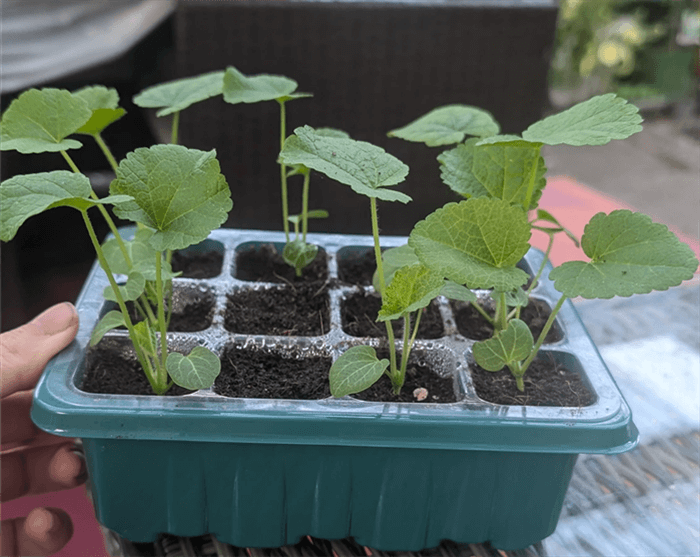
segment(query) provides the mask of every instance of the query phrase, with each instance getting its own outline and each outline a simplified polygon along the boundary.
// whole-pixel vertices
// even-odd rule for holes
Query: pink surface
[[[569,230],[580,240],[585,226],[592,217],[599,212],[609,213],[616,209],[627,209],[634,210],[634,208],[616,199],[604,195],[577,182],[573,179],[565,176],[557,176],[548,179],[547,184],[540,201],[540,207],[551,213],[563,226]],[[555,240],[550,259],[555,266],[569,260],[588,260],[581,249],[576,247],[570,239],[561,233]],[[668,226],[678,237],[692,248],[696,255],[700,260],[700,244],[698,240],[682,234],[674,227]],[[545,251],[548,241],[547,235],[541,232],[534,231],[531,244]],[[649,215],[655,222],[659,222],[653,215]]]
[[[88,497],[85,485],[68,490],[26,497],[13,501],[2,503],[2,520],[26,516],[34,507],[56,507],[65,510],[70,516],[73,522],[74,534],[69,543],[61,550],[53,555],[53,557],[109,557],[101,530],[95,517],[92,504]]]

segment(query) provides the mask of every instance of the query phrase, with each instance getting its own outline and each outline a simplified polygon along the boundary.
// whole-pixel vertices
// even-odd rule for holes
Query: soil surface
[[[467,338],[475,340],[486,340],[493,336],[493,328],[471,304],[465,302],[451,301],[450,304],[453,311],[457,328],[460,334]],[[545,302],[531,298],[529,303],[521,311],[520,319],[527,323],[536,342],[551,312],[549,307]],[[556,321],[545,338],[545,343],[559,342],[564,336]],[[485,308],[488,314],[493,316],[495,311],[495,304],[488,300]]]
[[[192,253],[176,251],[172,253],[171,264],[173,272],[182,272],[181,278],[210,278],[215,277],[221,274],[223,261],[223,254],[213,250],[201,253]]]
[[[235,278],[241,280],[259,282],[291,283],[324,281],[328,280],[328,257],[325,251],[320,247],[314,261],[303,269],[301,277],[297,277],[295,269],[285,262],[279,249],[274,244],[253,244],[236,252],[236,267]]]
[[[136,357],[124,357],[123,344],[103,341],[95,347],[88,350],[87,364],[85,373],[80,388],[83,392],[98,393],[132,395],[155,395]],[[185,389],[177,385],[173,385],[164,396],[176,396],[194,392]]]
[[[293,284],[276,289],[252,290],[241,290],[229,295],[225,315],[225,328],[230,332],[242,334],[250,334],[314,336],[323,335],[329,331],[330,323],[330,301],[326,286],[322,283],[314,282],[306,284],[302,283]]]
[[[367,286],[371,286],[374,272],[376,269],[376,260],[372,247],[355,251],[348,250],[344,252],[344,256],[338,260],[338,279],[343,282],[354,285]]]
[[[489,372],[474,364],[470,367],[473,383],[478,396],[483,400],[497,404],[512,405],[579,407],[587,406],[595,402],[595,397],[585,385],[578,374],[570,371],[559,365],[550,357],[544,357],[533,362],[527,370],[523,379],[525,388],[523,393],[517,389],[515,380],[509,370],[505,368],[498,372]]]
[[[168,331],[175,332],[194,332],[204,330],[211,325],[213,315],[214,295],[208,291],[202,292],[196,289],[179,289],[175,285],[173,294],[174,306],[169,325]],[[132,301],[128,302],[127,307],[133,322],[138,322],[143,320],[136,310]],[[156,305],[151,305],[152,312],[157,316],[157,309]]]
[[[386,323],[375,321],[381,306],[381,297],[365,292],[358,292],[341,301],[341,318],[343,331],[350,335],[357,337],[364,337],[387,338]],[[421,318],[416,339],[434,339],[442,337],[444,333],[443,323],[437,303],[434,301],[422,311]],[[392,321],[393,332],[398,336],[403,334],[403,319]],[[413,319],[410,324],[413,328]]]
[[[213,389],[217,393],[228,397],[249,398],[313,400],[330,397],[328,374],[332,361],[330,357],[322,356],[314,356],[297,359],[262,350],[246,349],[227,349],[222,357],[222,370],[215,382]]]

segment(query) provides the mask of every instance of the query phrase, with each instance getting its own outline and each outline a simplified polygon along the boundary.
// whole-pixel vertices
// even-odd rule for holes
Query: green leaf
[[[403,267],[420,263],[412,248],[406,244],[402,246],[387,249],[382,252],[383,269],[385,278],[385,284],[389,285],[396,271]],[[373,274],[372,284],[377,292],[381,292],[381,287],[379,283],[379,276],[376,268]]]
[[[366,142],[358,141],[347,138],[332,137],[321,135],[308,125],[295,130],[295,134],[287,138],[280,154],[280,160],[287,165],[302,164],[307,167],[323,173],[329,177],[351,187],[356,193],[388,201],[399,201],[405,203],[411,200],[409,196],[400,192],[384,189],[388,186],[396,185],[404,180],[409,170],[407,166],[381,148]]]
[[[479,140],[476,138],[470,138],[464,143],[457,146],[456,148],[445,151],[436,158],[441,164],[441,177],[442,181],[458,194],[468,198],[471,197],[488,197],[489,193],[483,186],[473,173],[473,166],[475,145]]]
[[[104,336],[108,331],[125,325],[123,314],[119,311],[113,310],[105,314],[96,325],[92,332],[90,340],[90,346],[96,345]]]
[[[544,119],[531,125],[522,135],[525,140],[543,143],[549,145],[565,144],[577,146],[584,145],[603,145],[614,139],[624,139],[642,130],[642,118],[638,112],[638,108],[612,93],[597,96],[576,105],[562,112]]]
[[[407,267],[403,267],[397,271],[382,296],[382,306],[378,314],[377,321],[384,321],[396,319],[425,307],[436,297],[440,294],[444,284],[444,279],[421,264],[416,264]]]
[[[416,224],[409,238],[409,243],[422,263],[442,276],[471,288],[494,288],[505,291],[515,289],[527,281],[529,275],[515,266],[529,249],[530,226],[523,210],[502,200],[486,198],[472,198],[458,203],[449,203]]]
[[[224,71],[216,71],[197,76],[175,80],[148,88],[142,91],[133,98],[133,102],[138,106],[145,108],[162,108],[155,114],[160,117],[183,110],[196,103],[221,94],[223,86]]]
[[[0,240],[7,241],[12,239],[21,225],[30,217],[52,208],[60,206],[70,206],[80,210],[84,210],[97,204],[117,203],[127,201],[130,197],[118,197],[110,196],[98,201],[89,197],[92,191],[89,180],[86,176],[68,171],[55,171],[49,172],[15,176],[1,183],[0,188]]]
[[[471,303],[477,302],[477,295],[471,290],[462,285],[456,283],[450,280],[446,280],[440,294],[449,299]]]
[[[132,271],[136,271],[143,275],[147,281],[156,281],[156,251],[151,245],[149,241],[154,232],[148,229],[140,229],[135,234],[134,239],[123,242],[131,262],[131,267],[127,262],[116,239],[112,238],[102,245],[104,255],[113,273],[128,275]],[[161,277],[165,282],[181,274],[172,272],[171,265],[163,258],[161,266]]]
[[[428,146],[438,146],[462,142],[467,135],[484,137],[499,133],[499,125],[488,112],[472,106],[462,105],[448,105],[433,110],[404,127],[392,131],[387,134],[391,137],[398,137],[408,141],[424,143]]]
[[[490,293],[490,297],[497,303],[499,302],[501,294],[505,294],[506,306],[510,308],[527,306],[529,302],[529,297],[526,291],[521,288],[517,288],[511,291],[503,292],[494,290]]]
[[[284,247],[283,252],[283,260],[289,265],[295,268],[297,275],[301,275],[301,270],[312,262],[316,257],[318,250],[318,246],[313,244],[308,244],[300,239],[288,242]]]
[[[124,286],[119,286],[119,291],[122,297],[123,301],[132,301],[137,299],[144,291],[146,284],[146,280],[144,276],[136,271],[132,271],[128,276],[127,281]],[[117,300],[111,285],[104,288],[103,297],[107,300],[116,302]]]
[[[475,360],[479,366],[488,371],[496,372],[501,370],[504,366],[522,361],[529,356],[534,347],[534,340],[531,332],[527,325],[521,319],[512,319],[506,328],[487,340],[474,343],[472,350]]]
[[[152,359],[157,358],[157,339],[155,331],[149,325],[148,321],[140,321],[142,322],[135,323],[133,327],[135,334],[135,338],[132,338],[132,341],[140,346],[147,356]]]
[[[74,133],[90,119],[92,112],[85,101],[72,95],[69,91],[49,88],[38,90],[34,88],[23,93],[13,101],[3,115],[0,124],[0,150],[16,150],[24,154],[32,153],[55,152],[82,147],[79,141],[65,138]]]
[[[314,210],[307,211],[307,219],[321,219],[328,218],[329,214],[327,210],[318,209]],[[288,221],[294,224],[300,224],[302,221],[302,214],[288,216]]]
[[[325,137],[348,138],[349,140],[350,136],[347,132],[338,129],[327,127],[322,127],[320,128],[314,128],[317,134]]]
[[[564,232],[572,241],[576,247],[580,247],[579,241],[575,235],[570,231],[563,226],[552,214],[547,211],[543,209],[538,209],[537,214],[537,221],[541,220],[555,225],[555,228],[550,228],[549,230],[555,233],[560,232]]]
[[[682,242],[664,225],[654,222],[646,215],[625,210],[617,210],[607,215],[598,212],[586,226],[581,243],[584,253],[591,258],[591,262],[569,261],[551,271],[550,276],[556,289],[569,297],[598,298],[607,298],[647,293],[653,290],[665,290],[693,277],[699,263],[691,248]]]
[[[121,118],[127,112],[122,108],[118,107],[119,98],[118,93],[115,89],[102,86],[88,86],[72,93],[74,97],[80,98],[85,101],[92,112],[91,119],[75,132],[91,135],[95,135],[102,132],[107,126]]]
[[[341,397],[363,391],[373,385],[382,375],[389,366],[389,360],[385,359],[379,360],[373,347],[366,346],[357,346],[349,348],[332,365],[329,374],[330,389],[333,397]]]
[[[119,217],[142,223],[156,231],[150,240],[151,246],[159,251],[181,249],[205,239],[211,231],[222,224],[232,206],[229,187],[220,170],[214,151],[205,152],[176,145],[155,145],[149,148],[138,148],[122,160],[118,167],[115,180],[111,183],[110,193],[131,195],[135,201],[116,206],[115,213]]]
[[[543,159],[540,154],[540,144],[522,141],[479,146],[474,148],[473,155],[473,174],[490,196],[523,206],[527,210],[535,208],[543,190],[546,184],[545,176],[546,168]]]
[[[283,76],[263,74],[248,76],[244,75],[234,67],[228,67],[223,78],[223,96],[225,101],[232,104],[245,103],[254,103],[278,99],[284,101],[309,95],[305,94],[292,95],[298,86],[297,82],[292,79]]]
[[[212,352],[206,348],[199,346],[192,349],[188,356],[175,352],[168,354],[166,361],[166,368],[170,376],[175,383],[180,386],[190,390],[206,389],[212,386],[215,380],[220,373],[221,365],[220,359]]]
[[[507,134],[503,135],[495,135],[485,138],[478,139],[475,144],[477,146],[494,144],[507,143],[517,141],[523,141],[523,138],[517,135]]]

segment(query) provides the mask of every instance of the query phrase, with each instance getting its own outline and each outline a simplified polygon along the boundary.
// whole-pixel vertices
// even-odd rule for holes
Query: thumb
[[[79,324],[77,312],[72,304],[65,302],[51,307],[26,324],[10,331],[0,334],[0,390],[3,398],[15,392],[33,388],[48,361],[70,343],[77,333]]]

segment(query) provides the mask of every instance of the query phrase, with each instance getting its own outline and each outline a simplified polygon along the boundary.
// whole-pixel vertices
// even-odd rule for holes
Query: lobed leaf
[[[460,284],[464,284],[471,288],[494,288],[505,291],[513,290],[526,282],[529,275],[515,266],[529,249],[530,226],[523,210],[502,200],[486,198],[473,198],[457,203],[450,203],[437,210],[416,225],[410,235],[409,243],[422,263],[440,275]]]
[[[467,135],[485,137],[499,133],[499,125],[487,111],[472,106],[462,105],[448,105],[433,110],[404,127],[389,132],[388,136],[401,138],[408,141],[424,143],[428,146],[437,146],[458,143],[462,142]]]
[[[0,188],[0,240],[9,242],[15,235],[20,226],[30,217],[52,208],[60,206],[70,206],[80,210],[85,210],[97,204],[121,203],[132,199],[126,196],[110,196],[97,201],[89,197],[92,191],[89,180],[86,176],[68,171],[54,171],[25,175],[15,176],[1,183]]]
[[[471,290],[462,285],[456,283],[450,280],[446,280],[440,294],[448,299],[472,303],[477,301],[477,295]]]
[[[642,118],[639,114],[638,108],[612,93],[597,96],[576,105],[562,112],[546,118],[531,125],[522,135],[525,140],[551,145],[564,144],[577,146],[586,145],[603,145],[615,139],[624,139],[642,130]]]
[[[90,119],[92,112],[84,100],[75,97],[67,90],[45,88],[40,90],[32,89],[26,91],[10,103],[0,122],[0,150],[16,150],[23,154],[49,152],[57,152],[69,149],[79,148],[83,145],[76,140],[66,138],[77,131]]]
[[[132,301],[138,299],[140,295],[144,292],[146,285],[146,279],[141,273],[134,271],[129,273],[127,281],[123,286],[118,286],[123,301]],[[111,284],[103,289],[103,296],[105,300],[117,302],[117,298],[111,286]]]
[[[447,185],[455,192],[467,198],[472,197],[487,197],[489,192],[483,186],[473,173],[474,153],[476,143],[479,141],[478,138],[470,138],[465,142],[452,149],[443,152],[436,158],[440,162],[441,176],[442,181]]]
[[[73,96],[81,99],[85,101],[92,112],[90,119],[75,132],[78,133],[93,135],[101,133],[107,126],[121,118],[127,112],[118,106],[119,100],[118,92],[113,88],[109,88],[102,86],[89,86],[73,92]]]
[[[205,239],[211,231],[222,224],[232,206],[229,188],[216,159],[214,150],[206,152],[175,145],[155,145],[149,148],[140,148],[129,154],[120,163],[110,189],[112,193],[132,195],[134,201],[116,206],[115,213],[119,217],[142,223],[156,231],[149,240],[152,247],[159,251],[181,249]]]
[[[220,359],[212,352],[206,348],[199,346],[192,349],[188,356],[175,352],[168,354],[166,361],[166,368],[169,375],[176,384],[187,389],[194,390],[205,389],[212,386],[216,378],[220,373],[221,365]]]
[[[626,210],[616,210],[609,214],[597,213],[586,226],[581,242],[584,253],[590,258],[591,262],[573,261],[567,262],[549,272],[555,288],[569,297],[598,298],[607,298],[647,293],[653,290],[665,290],[693,277],[699,263],[691,248],[682,242],[664,225],[652,222],[647,215]]]
[[[223,85],[224,71],[215,71],[197,76],[175,80],[148,88],[142,91],[133,98],[133,102],[138,106],[145,108],[160,108],[156,115],[160,117],[183,110],[196,103],[218,95],[222,93]]]
[[[373,385],[382,375],[389,366],[389,360],[385,359],[379,360],[373,347],[366,346],[356,346],[348,349],[335,361],[331,367],[329,374],[330,389],[333,397],[341,397],[363,391]]]
[[[248,76],[244,75],[234,67],[228,67],[223,78],[223,96],[225,101],[232,104],[245,103],[254,103],[278,99],[284,101],[311,95],[301,93],[293,94],[299,85],[294,80],[283,76],[263,74]]]
[[[440,294],[444,284],[444,279],[439,275],[431,271],[421,263],[397,269],[390,283],[382,295],[382,306],[378,314],[377,322],[397,319],[407,314],[426,307],[434,298]]]
[[[395,185],[403,181],[408,173],[408,167],[403,163],[379,147],[368,143],[347,138],[335,137],[319,134],[310,125],[295,129],[295,134],[287,138],[280,154],[280,160],[287,165],[300,164],[323,173],[329,177],[351,187],[356,193],[388,201],[399,201],[405,203],[412,200],[409,196],[400,192],[384,189],[388,186]]]
[[[128,275],[132,270],[140,273],[149,281],[156,281],[156,251],[151,245],[149,241],[154,232],[149,229],[141,229],[136,231],[133,240],[123,242],[132,265],[128,264],[116,239],[112,238],[106,241],[102,246],[104,255],[113,273]],[[170,263],[163,259],[161,266],[161,277],[165,282],[181,274],[172,272]]]
[[[105,314],[96,325],[92,332],[90,340],[90,346],[96,345],[104,336],[107,332],[114,329],[125,325],[123,314],[119,311],[113,310]]]
[[[402,246],[387,249],[382,252],[383,269],[385,278],[385,285],[389,284],[397,270],[405,266],[413,265],[420,263],[412,248],[406,244]],[[372,284],[377,292],[381,292],[381,287],[379,283],[379,276],[376,268],[373,274]]]
[[[475,144],[477,146],[495,144],[505,143],[517,141],[523,141],[523,138],[517,135],[509,134],[503,135],[494,135],[489,137],[478,139]]]
[[[473,345],[472,349],[475,360],[479,366],[488,371],[496,372],[501,370],[504,366],[522,361],[528,357],[534,348],[534,339],[528,326],[521,319],[511,319],[506,328],[496,334],[490,339],[478,342]]]

